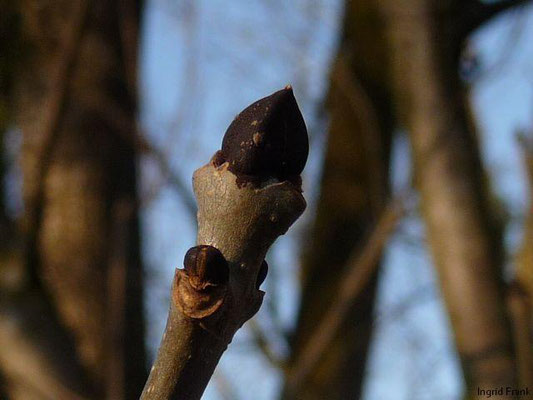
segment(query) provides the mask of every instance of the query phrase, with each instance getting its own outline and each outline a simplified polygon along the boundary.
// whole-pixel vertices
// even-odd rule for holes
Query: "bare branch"
[[[111,124],[126,142],[135,147],[140,153],[153,158],[156,162],[167,183],[179,194],[184,206],[189,214],[194,217],[196,213],[196,206],[190,190],[178,174],[173,171],[164,153],[153,145],[146,139],[145,135],[137,125],[133,124],[127,113],[123,110],[114,102],[110,98],[102,96],[97,93],[87,93],[87,96],[80,99],[84,105],[99,113]]]
[[[347,312],[359,294],[364,288],[374,273],[376,268],[379,264],[377,261],[387,240],[394,229],[403,212],[399,201],[393,201],[385,210],[382,215],[363,249],[358,249],[352,253],[347,263],[346,274],[339,289],[338,295],[313,334],[304,347],[300,359],[296,360],[293,369],[288,373],[287,384],[287,390],[291,393],[296,393],[301,383],[323,355],[337,332]]]
[[[222,372],[219,367],[215,372],[213,377],[219,393],[224,400],[239,400],[240,398],[232,384],[227,376]]]
[[[273,367],[283,371],[286,367],[286,361],[275,354],[271,347],[268,339],[265,335],[262,328],[259,325],[255,319],[251,319],[248,323],[249,328],[256,346],[261,352]]]
[[[193,185],[198,204],[198,246],[189,250],[184,259],[185,269],[176,271],[171,293],[169,317],[157,357],[141,397],[145,400],[182,399],[192,400],[200,398],[220,358],[238,329],[258,311],[264,294],[258,287],[266,272],[263,261],[267,251],[278,236],[283,235],[305,209],[305,201],[301,193],[300,173],[307,159],[308,147],[306,128],[290,86],[249,106],[232,123],[225,134],[221,151],[217,152],[211,162],[194,172]]]

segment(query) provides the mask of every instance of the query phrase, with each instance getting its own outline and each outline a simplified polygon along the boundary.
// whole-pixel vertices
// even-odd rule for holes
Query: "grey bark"
[[[269,247],[279,235],[283,234],[305,209],[305,202],[298,188],[288,181],[282,182],[273,179],[262,183],[260,188],[247,186],[239,187],[236,175],[227,169],[229,164],[225,163],[218,167],[210,163],[194,173],[194,189],[198,204],[198,231],[197,244],[210,245],[220,250],[229,264],[229,280],[214,291],[206,293],[199,289],[183,270],[177,270],[172,290],[169,318],[158,354],[141,398],[146,400],[181,399],[191,400],[200,398],[222,354],[239,328],[259,310],[264,293],[255,287],[259,269]]]

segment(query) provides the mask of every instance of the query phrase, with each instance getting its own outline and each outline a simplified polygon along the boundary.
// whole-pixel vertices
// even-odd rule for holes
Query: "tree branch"
[[[196,216],[196,205],[188,187],[177,173],[172,168],[165,155],[162,151],[151,144],[142,130],[137,124],[133,124],[126,112],[109,97],[99,95],[96,93],[91,93],[81,99],[84,105],[97,112],[111,124],[125,141],[135,148],[140,153],[154,159],[158,166],[165,180],[179,195],[188,214],[192,216]]]
[[[301,383],[323,355],[335,336],[349,309],[354,301],[370,279],[379,263],[377,261],[387,240],[395,227],[402,213],[402,207],[398,202],[394,202],[386,208],[363,249],[358,249],[352,253],[347,263],[348,267],[337,296],[302,351],[300,359],[296,360],[293,369],[288,373],[287,382],[287,392],[296,394]]]
[[[290,86],[256,102],[244,110],[231,124],[224,137],[222,148],[209,163],[194,173],[193,184],[198,204],[198,246],[191,248],[185,257],[185,269],[176,271],[171,293],[169,317],[157,357],[140,399],[183,399],[192,400],[200,398],[220,358],[238,329],[257,312],[262,302],[264,293],[258,289],[266,271],[262,266],[267,251],[278,236],[283,235],[305,209],[305,201],[301,193],[299,176],[306,162],[308,150],[307,131]]]
[[[262,328],[255,319],[249,320],[248,326],[253,339],[253,341],[256,346],[264,356],[271,365],[273,367],[278,369],[282,371],[287,367],[286,361],[275,353],[271,347],[268,339],[264,333]]]

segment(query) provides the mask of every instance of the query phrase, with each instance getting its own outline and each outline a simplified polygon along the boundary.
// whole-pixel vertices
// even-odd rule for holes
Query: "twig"
[[[86,106],[99,113],[110,123],[113,125],[117,133],[128,143],[141,153],[154,158],[166,181],[179,195],[189,215],[194,218],[197,208],[189,186],[184,183],[180,176],[173,171],[168,161],[163,152],[155,147],[148,141],[138,125],[114,102],[108,97],[102,96],[97,93],[87,93],[87,96],[79,99]]]
[[[286,367],[286,362],[281,358],[273,352],[268,339],[265,335],[262,328],[259,325],[255,319],[251,319],[248,323],[248,327],[252,335],[254,342],[256,346],[261,352],[273,367],[283,371]]]
[[[214,380],[217,387],[219,393],[224,400],[239,400],[240,397],[231,383],[228,377],[223,372],[219,367],[214,374]]]
[[[300,357],[295,363],[287,378],[287,385],[289,393],[296,393],[300,385],[323,355],[334,338],[348,311],[359,294],[373,275],[378,264],[377,261],[388,238],[393,231],[403,212],[401,201],[397,200],[392,202],[384,211],[371,235],[362,250],[353,252],[350,256],[347,265],[346,275],[342,282],[337,296],[319,324],[316,330],[305,345]]]
[[[144,400],[194,400],[200,398],[220,358],[238,329],[258,311],[264,294],[258,288],[264,276],[264,257],[275,239],[286,231],[305,209],[305,201],[301,195],[300,174],[306,162],[308,150],[307,130],[291,89],[288,87],[254,103],[243,111],[231,124],[224,137],[221,151],[217,152],[211,162],[194,173],[193,184],[198,204],[198,246],[191,248],[185,256],[184,269],[176,271],[171,293],[169,316],[157,357],[141,397]]]
[[[423,305],[427,301],[429,302],[436,299],[436,294],[435,283],[431,283],[422,286],[414,290],[399,302],[393,305],[388,309],[378,314],[374,321],[374,324],[390,323],[400,318],[414,306]]]

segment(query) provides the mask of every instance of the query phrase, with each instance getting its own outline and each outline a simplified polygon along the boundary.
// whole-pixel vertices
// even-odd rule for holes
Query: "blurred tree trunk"
[[[386,52],[384,25],[374,1],[365,0],[348,1],[344,22],[342,42],[330,76],[329,104],[330,124],[319,199],[314,224],[307,241],[303,256],[302,297],[297,327],[292,340],[292,352],[287,377],[294,371],[304,347],[331,304],[345,273],[349,256],[354,249],[361,246],[384,208],[389,191],[389,156],[393,125],[390,98],[385,80],[388,75],[388,56]],[[362,292],[325,355],[298,386],[291,396],[286,388],[283,398],[308,399],[356,399],[360,397],[366,361],[372,330],[372,316],[375,298],[377,273]]]
[[[412,0],[407,3],[348,0],[341,47],[331,75],[330,104],[331,122],[316,220],[303,261],[303,295],[298,323],[293,341],[289,379],[299,353],[334,297],[348,252],[361,241],[364,232],[372,224],[383,205],[388,186],[388,154],[391,131],[398,123],[391,109],[392,94],[401,120],[410,132],[417,184],[422,196],[423,213],[428,229],[428,236],[451,320],[469,391],[475,397],[478,388],[517,387],[516,360],[505,302],[502,273],[503,257],[500,224],[489,204],[490,194],[480,157],[475,129],[466,92],[459,78],[459,61],[464,39],[482,23],[508,8],[524,2],[519,0],[507,0],[493,3],[449,1]],[[301,386],[295,398],[359,398],[361,385],[371,330],[370,325],[376,280],[360,298],[327,354]]]
[[[391,0],[382,3],[389,25],[395,68],[394,72],[398,109],[410,134],[415,167],[416,183],[421,194],[422,210],[427,228],[427,234],[440,280],[441,288],[450,317],[470,397],[476,397],[477,388],[517,387],[515,357],[503,293],[501,236],[499,228],[489,206],[487,186],[482,168],[474,126],[470,118],[468,100],[458,76],[461,36],[471,28],[461,23],[466,22],[456,11],[464,11],[462,3],[415,0],[399,3]]]
[[[529,207],[526,216],[521,247],[517,256],[515,279],[508,293],[508,303],[512,318],[517,357],[519,387],[533,387],[533,315],[532,311],[533,299],[533,142],[533,138],[524,136],[522,142],[523,151],[527,177],[529,186]]]
[[[31,313],[37,320],[50,319],[50,335],[43,335],[40,329],[25,339],[27,362],[36,366],[39,383],[32,382],[33,375],[17,369],[16,351],[7,358],[4,354],[22,335],[1,335],[0,357],[8,394],[13,399],[64,399],[84,397],[123,399],[136,399],[142,390],[146,377],[142,296],[142,274],[139,250],[139,232],[137,211],[136,150],[132,145],[135,132],[119,130],[111,115],[99,105],[111,103],[129,117],[131,127],[135,126],[135,55],[137,44],[136,33],[140,4],[135,1],[62,1],[42,3],[28,0],[18,3],[25,56],[15,80],[15,118],[23,136],[21,160],[25,214],[21,225],[23,234],[17,255],[8,257],[16,267],[1,266],[6,269],[23,269],[21,282],[16,287],[12,299],[25,298],[23,316],[31,326]],[[21,308],[21,303],[5,301],[14,307]],[[37,297],[34,303],[29,300],[32,293]]]
[[[533,300],[533,139],[524,137],[522,141],[526,171],[526,175],[528,179],[529,191],[529,210],[526,216],[523,241],[518,257],[517,275],[517,279],[521,284],[527,293],[530,300]]]

